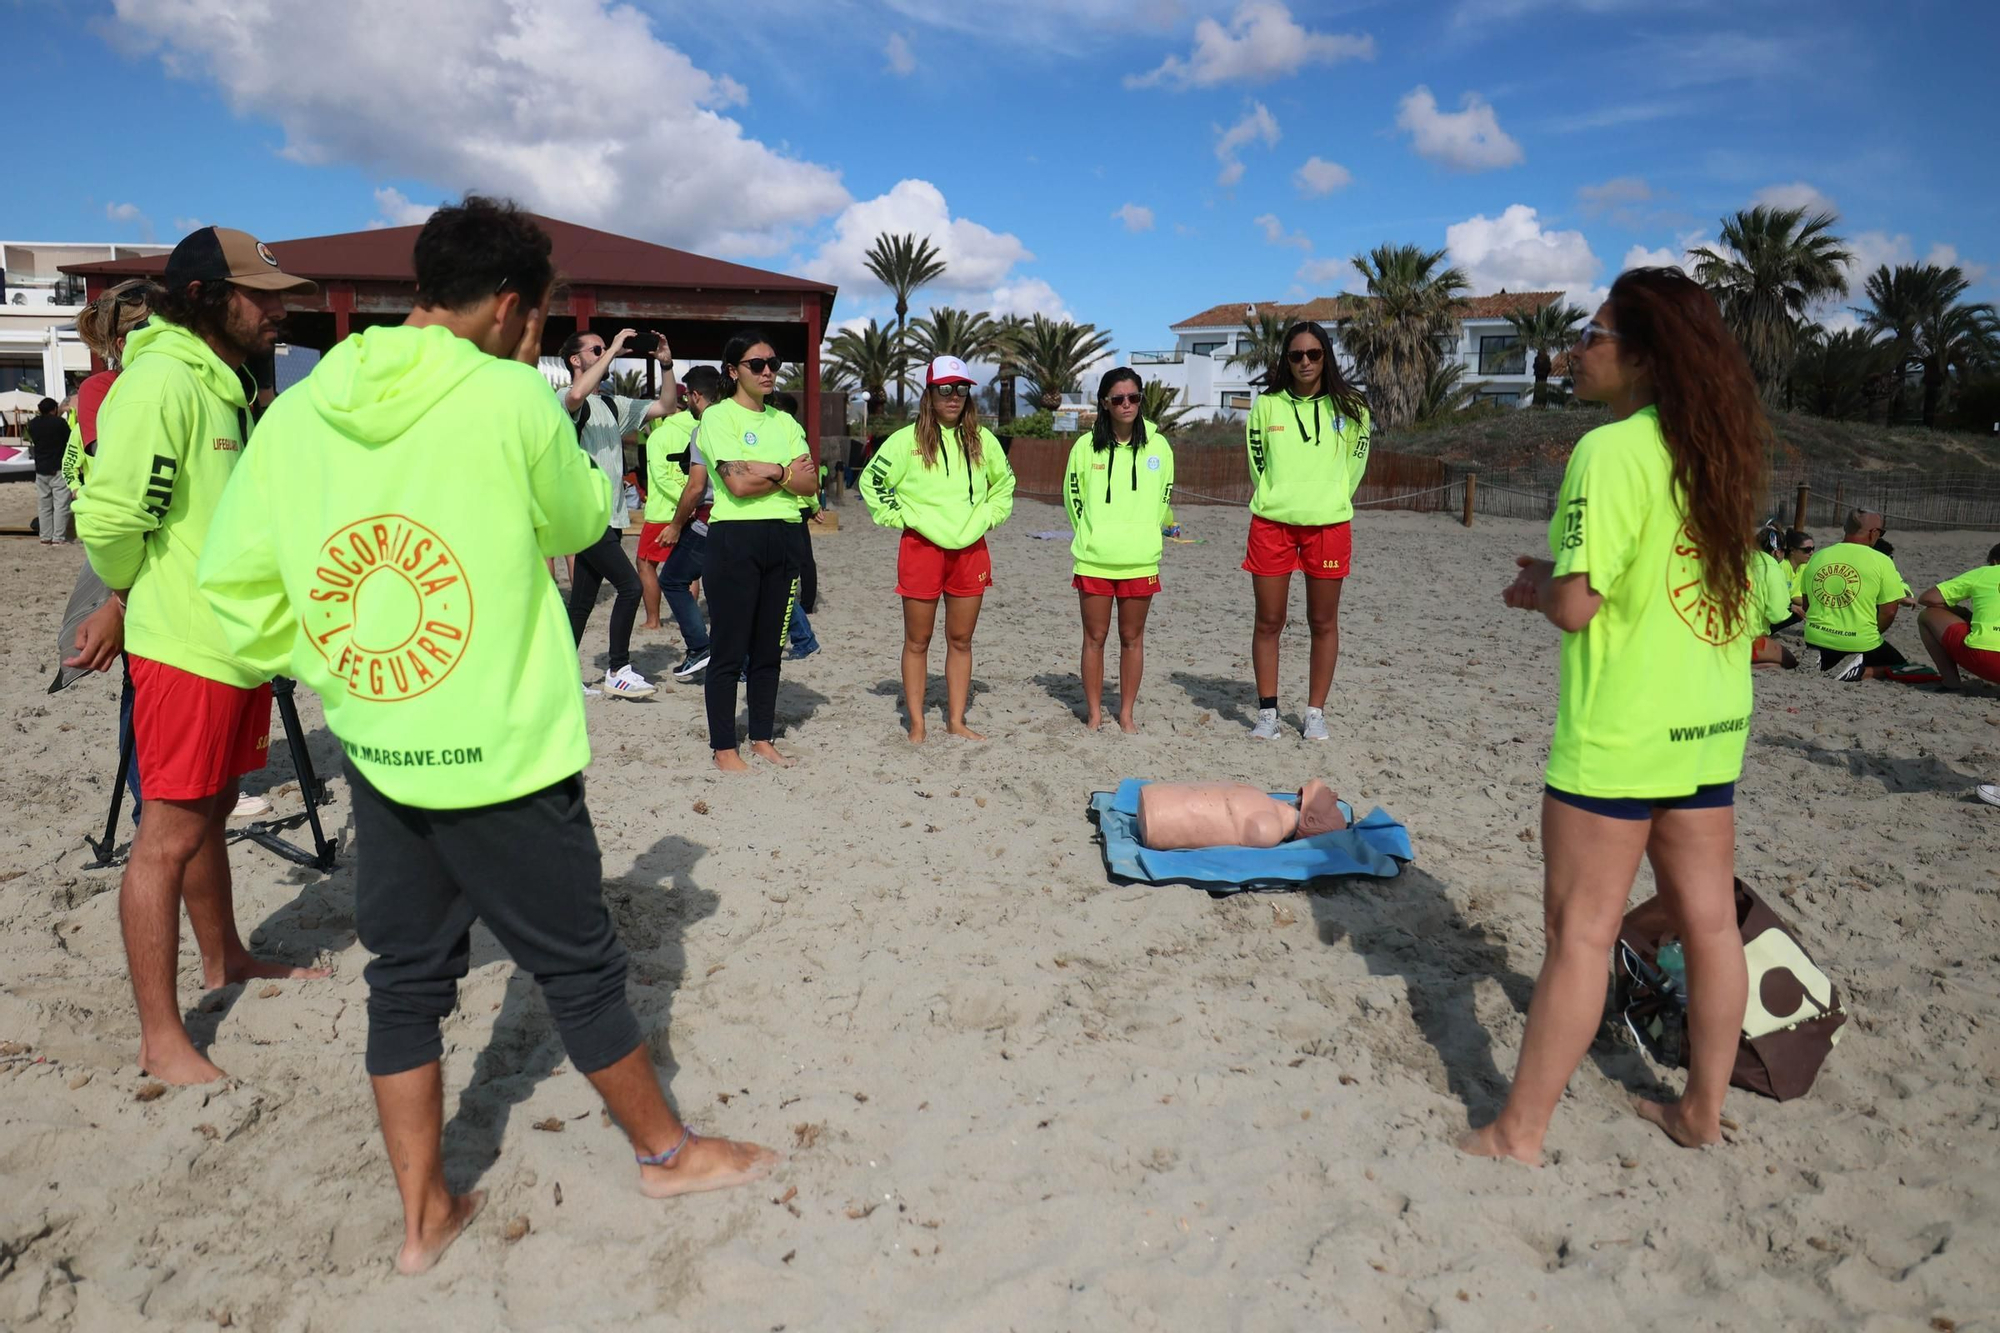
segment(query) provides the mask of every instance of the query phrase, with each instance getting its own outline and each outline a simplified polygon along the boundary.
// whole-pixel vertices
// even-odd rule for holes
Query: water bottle
[[[1676,989],[1684,993],[1686,982],[1684,952],[1680,942],[1676,940],[1662,945],[1656,953],[1656,964],[1660,971],[1665,974]]]

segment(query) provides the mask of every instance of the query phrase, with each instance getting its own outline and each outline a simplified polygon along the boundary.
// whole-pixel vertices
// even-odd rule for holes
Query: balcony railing
[[[1182,364],[1186,356],[1178,350],[1159,350],[1157,351],[1135,351],[1130,354],[1130,364],[1137,365]]]

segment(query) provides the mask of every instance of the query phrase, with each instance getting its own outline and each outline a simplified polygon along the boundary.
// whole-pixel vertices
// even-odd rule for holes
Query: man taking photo
[[[172,1085],[213,1081],[223,1074],[189,1039],[176,996],[179,914],[184,902],[200,950],[204,986],[211,989],[256,978],[320,977],[326,972],[261,961],[247,952],[236,926],[224,831],[240,777],[266,764],[271,704],[268,676],[236,656],[195,583],[196,570],[218,503],[251,435],[251,402],[258,389],[244,363],[276,346],[287,292],[314,293],[316,285],[283,272],[270,249],[241,231],[207,226],[182,239],[169,258],[151,319],[128,335],[122,372],[102,405],[89,484],[74,502],[78,531],[93,567],[113,597],[78,633],[79,664],[105,670],[117,657],[121,634],[135,688],[133,735],[147,803],[120,886],[120,919],[141,1029],[140,1063],[150,1076]]]
[[[648,698],[657,690],[630,666],[630,638],[643,595],[639,576],[621,546],[628,515],[622,503],[624,468],[623,439],[648,421],[672,415],[676,401],[671,350],[662,336],[644,356],[659,363],[662,382],[658,397],[652,401],[599,392],[612,365],[636,336],[635,329],[622,329],[608,344],[597,334],[582,329],[565,341],[560,352],[572,378],[562,402],[575,425],[578,441],[609,479],[614,493],[608,527],[598,541],[576,555],[567,610],[575,642],[580,643],[601,586],[609,581],[615,594],[609,630],[609,658],[602,692],[626,699]],[[601,692],[585,686],[586,696]]]

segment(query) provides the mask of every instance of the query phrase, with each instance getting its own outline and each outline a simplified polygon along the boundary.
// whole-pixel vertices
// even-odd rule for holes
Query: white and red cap
[[[965,362],[956,356],[944,355],[934,358],[928,365],[926,376],[926,386],[958,383],[977,384]]]

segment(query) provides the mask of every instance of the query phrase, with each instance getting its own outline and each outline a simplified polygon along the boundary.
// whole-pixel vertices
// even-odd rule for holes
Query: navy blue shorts
[[[1680,796],[1655,798],[1601,798],[1567,792],[1545,784],[1545,793],[1553,799],[1597,815],[1624,820],[1648,820],[1657,810],[1725,808],[1732,807],[1734,802],[1734,783],[1701,785],[1694,793]]]

